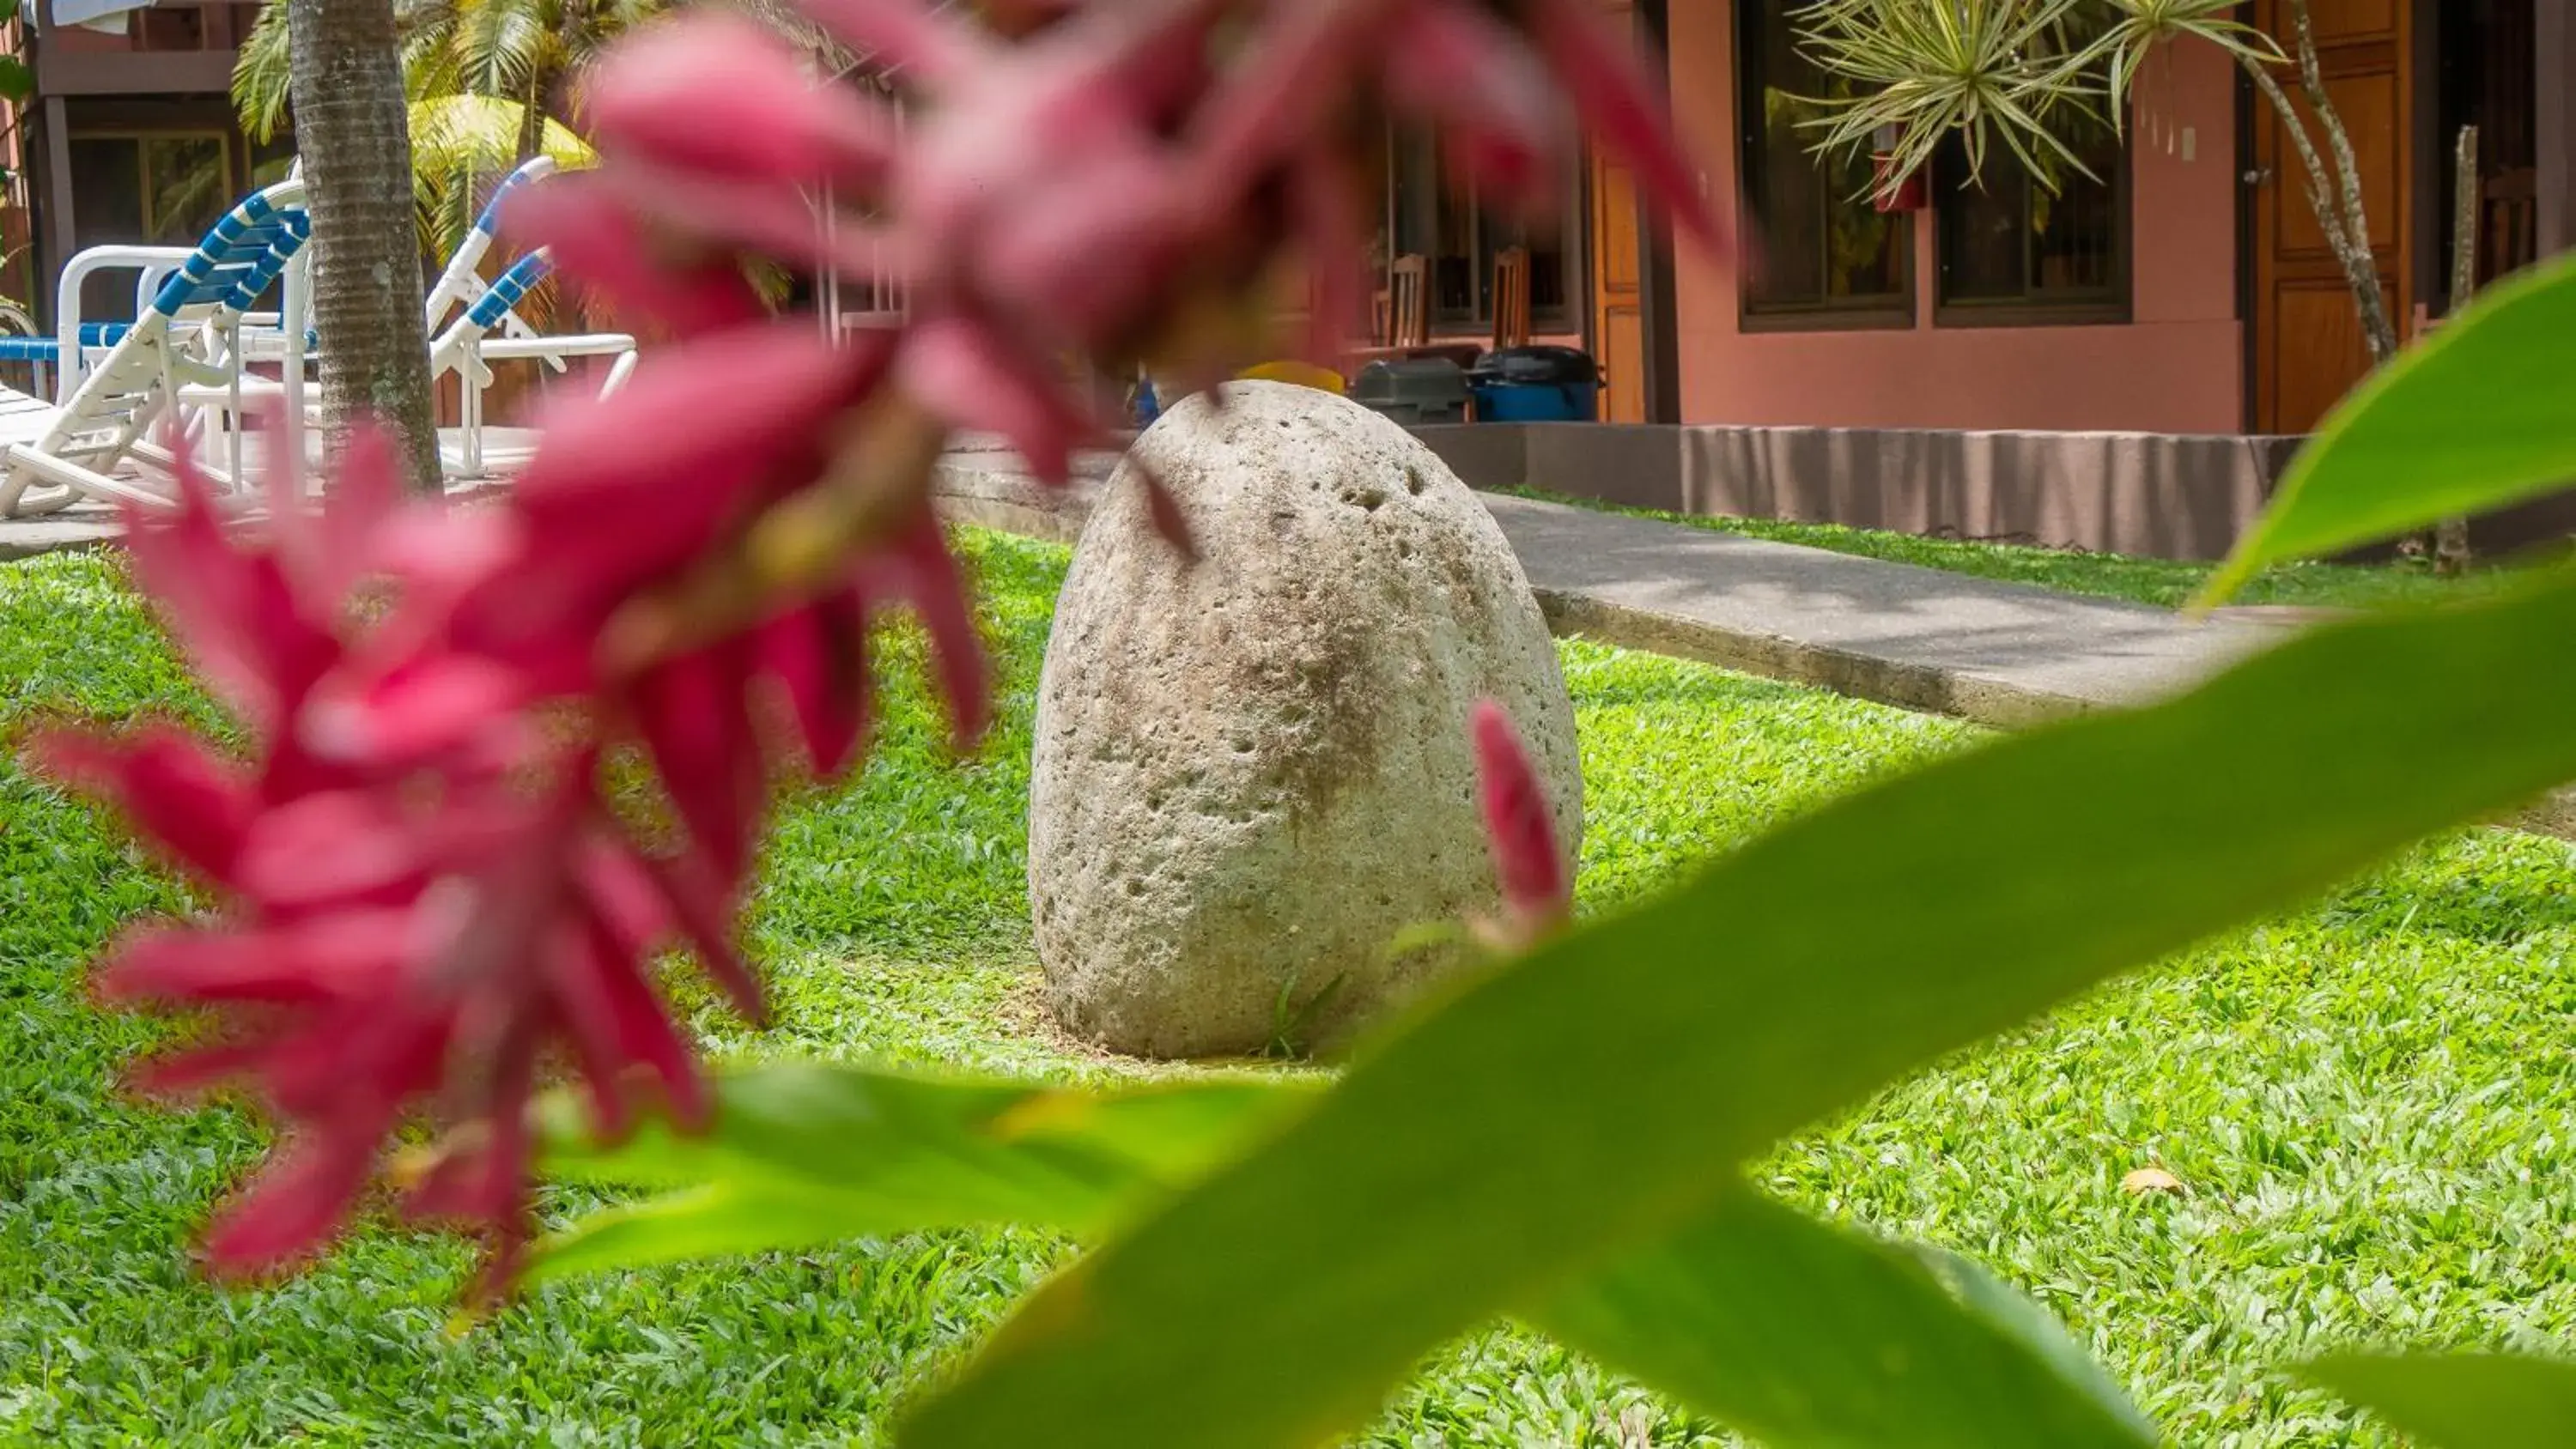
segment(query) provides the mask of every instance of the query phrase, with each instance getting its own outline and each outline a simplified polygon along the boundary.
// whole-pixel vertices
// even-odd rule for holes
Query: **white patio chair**
[[[160,268],[158,288],[131,325],[91,325],[78,320],[76,299],[69,302],[57,339],[58,397],[51,403],[17,392],[0,398],[0,518],[55,511],[84,498],[167,506],[172,495],[154,479],[119,475],[126,464],[139,462],[166,472],[175,460],[152,435],[156,428],[203,433],[201,421],[182,414],[182,392],[225,398],[224,418],[241,417],[241,332],[248,309],[289,271],[310,235],[302,182],[293,178],[252,194],[216,223],[199,246],[173,261],[178,249],[110,248],[119,264],[141,267],[148,283]],[[207,465],[221,486],[237,488],[243,472],[242,439],[235,431],[222,458]],[[302,331],[302,291],[290,280],[285,314],[294,331]],[[63,287],[75,290],[85,270],[67,266]]]

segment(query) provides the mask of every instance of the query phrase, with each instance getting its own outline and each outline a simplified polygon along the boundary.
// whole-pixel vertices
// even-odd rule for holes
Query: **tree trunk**
[[[2331,169],[2317,148],[2295,103],[2266,64],[2248,55],[2242,66],[2280,117],[2284,133],[2304,167],[2308,201],[2329,247],[2346,275],[2374,367],[2386,364],[2398,351],[2399,339],[2388,310],[2370,240],[2357,163],[2347,132],[2324,84],[2310,13],[2305,0],[2293,0],[2294,30],[2292,50],[2301,85],[2333,155]]]
[[[331,430],[371,416],[394,433],[414,489],[435,492],[441,485],[423,313],[425,292],[417,240],[411,153],[393,0],[288,0],[291,99],[313,226],[313,315],[320,339],[320,385]]]
[[[2481,198],[2478,126],[2464,126],[2458,134],[2452,234],[2453,258],[2446,318],[2466,307],[2474,297],[2477,281]],[[2466,572],[2472,558],[2466,518],[2447,518],[2437,523],[2433,554],[2436,574],[2453,578]]]

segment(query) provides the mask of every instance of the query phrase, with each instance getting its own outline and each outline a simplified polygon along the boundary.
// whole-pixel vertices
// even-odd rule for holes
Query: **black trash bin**
[[[1599,371],[1594,358],[1579,349],[1553,346],[1533,346],[1488,352],[1468,375],[1479,421],[1495,422],[1598,421]]]
[[[1467,375],[1456,363],[1441,357],[1372,361],[1361,370],[1352,389],[1352,400],[1405,425],[1465,422],[1470,393]]]

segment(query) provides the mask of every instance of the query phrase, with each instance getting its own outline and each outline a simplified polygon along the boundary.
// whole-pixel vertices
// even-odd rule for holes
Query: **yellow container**
[[[1346,394],[1346,384],[1341,375],[1329,369],[1298,361],[1275,361],[1250,368],[1239,375],[1241,380],[1263,380],[1307,387],[1340,396]]]

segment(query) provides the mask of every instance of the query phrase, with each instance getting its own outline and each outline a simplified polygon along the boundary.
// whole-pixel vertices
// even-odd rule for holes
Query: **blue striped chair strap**
[[[551,270],[551,262],[541,249],[522,258],[497,278],[468,311],[468,320],[477,328],[488,329],[497,325]]]
[[[310,237],[310,220],[302,211],[276,211],[261,194],[254,194],[216,223],[194,253],[170,276],[153,300],[153,309],[172,315],[189,306],[217,305],[246,306],[269,286]]]
[[[58,338],[51,336],[0,336],[0,360],[51,362],[59,356],[61,344]],[[108,348],[120,342],[132,329],[133,324],[126,322],[84,322],[78,328],[78,346],[87,349]]]
[[[474,229],[488,236],[497,234],[501,209],[505,200],[518,188],[553,170],[553,164],[545,158],[533,158],[513,171],[498,185],[474,224]]]

